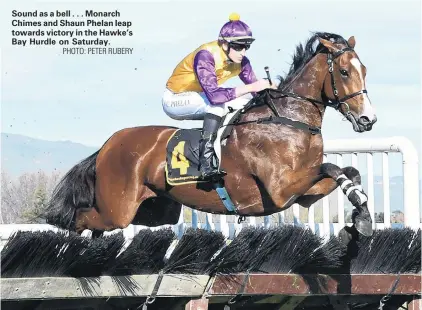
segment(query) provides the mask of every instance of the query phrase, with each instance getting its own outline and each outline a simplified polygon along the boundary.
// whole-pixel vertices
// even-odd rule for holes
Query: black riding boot
[[[226,174],[225,172],[217,169],[217,167],[214,167],[213,162],[214,151],[213,144],[215,140],[217,131],[222,117],[217,116],[213,114],[207,113],[204,118],[202,136],[200,143],[199,155],[200,169],[203,179],[211,179],[222,176]]]

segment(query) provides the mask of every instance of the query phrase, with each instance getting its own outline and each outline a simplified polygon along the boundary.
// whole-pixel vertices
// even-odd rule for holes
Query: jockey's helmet
[[[221,29],[219,35],[219,41],[225,42],[229,43],[250,45],[255,39],[252,35],[252,31],[248,25],[240,20],[240,16],[236,13],[232,13],[229,17],[229,22],[225,23]]]

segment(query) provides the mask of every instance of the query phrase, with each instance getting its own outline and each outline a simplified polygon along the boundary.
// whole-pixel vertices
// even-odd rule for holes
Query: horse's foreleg
[[[327,174],[325,174],[321,180],[316,183],[301,197],[297,198],[296,203],[300,204],[302,207],[309,208],[313,204],[322,198],[328,195],[338,187],[339,185],[335,178]],[[337,173],[339,172],[336,168],[335,171],[339,176],[343,174],[349,179],[363,192],[361,186],[361,177],[359,173],[356,169],[352,167],[348,167],[342,168],[336,167],[341,170],[339,174]],[[329,168],[332,172],[333,167]],[[335,173],[330,173],[333,175]]]
[[[343,192],[355,208],[352,215],[352,220],[355,225],[357,230],[362,234],[366,236],[372,236],[372,220],[367,205],[368,198],[366,194],[365,194],[361,185],[361,179],[359,171],[352,167],[341,168],[331,163],[325,163],[321,165],[321,172],[323,175],[331,177],[342,190]]]
[[[362,188],[361,183],[361,177],[359,171],[352,167],[341,168],[330,163],[326,163],[321,166],[321,171],[324,177],[314,185],[303,195],[296,200],[296,203],[306,208],[308,208],[314,203],[328,195],[339,186],[351,202],[355,208],[352,217],[353,222],[356,226],[356,229],[364,235],[372,235],[372,221],[367,206],[367,197]]]
[[[298,198],[295,202],[303,207],[308,208],[313,204],[322,198],[328,195],[338,187],[337,182],[330,177],[326,177],[316,183],[303,195]]]

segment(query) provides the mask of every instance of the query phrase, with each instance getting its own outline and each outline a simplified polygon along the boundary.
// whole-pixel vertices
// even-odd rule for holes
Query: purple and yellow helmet
[[[248,25],[241,21],[240,20],[240,16],[236,13],[232,13],[229,17],[229,22],[225,23],[221,29],[219,35],[219,41],[225,41],[229,43],[246,44],[250,44],[256,39],[252,37],[252,32]]]

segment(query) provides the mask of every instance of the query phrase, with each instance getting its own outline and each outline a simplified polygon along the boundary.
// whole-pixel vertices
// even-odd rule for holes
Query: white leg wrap
[[[360,201],[361,205],[366,202],[368,201],[367,196],[363,193],[363,189],[361,185],[354,185],[354,184],[348,177],[343,174],[336,179],[336,182],[340,184],[340,187],[344,193],[349,199],[350,201],[350,195],[354,194],[358,196]]]
[[[345,187],[346,187],[351,184],[352,186],[353,184],[354,183],[343,174],[338,177],[337,176],[336,182],[340,184],[341,189],[344,191]]]
[[[354,190],[359,191],[357,192],[362,192],[363,190],[361,185],[354,185],[347,189],[346,194],[346,196],[350,196],[348,195]]]
[[[344,180],[341,184],[340,186],[343,191],[348,185],[353,185],[353,182],[351,180],[347,179],[348,180]]]
[[[355,191],[355,192],[359,197],[361,205],[368,201],[367,197],[363,192],[356,190]]]

